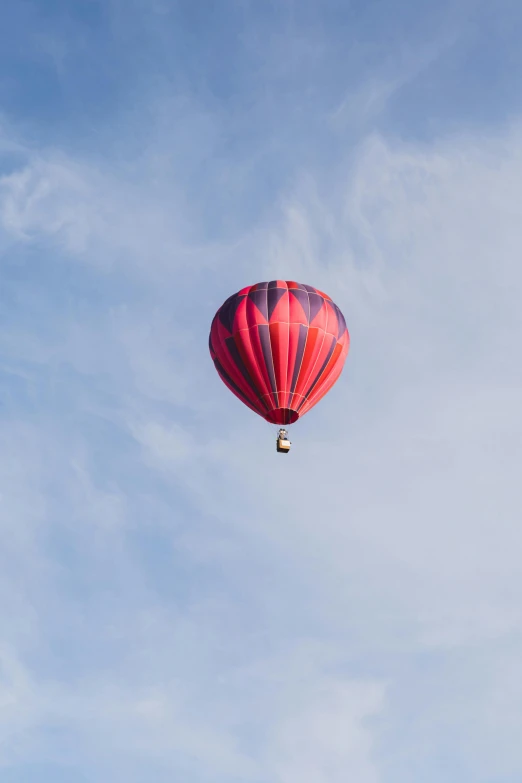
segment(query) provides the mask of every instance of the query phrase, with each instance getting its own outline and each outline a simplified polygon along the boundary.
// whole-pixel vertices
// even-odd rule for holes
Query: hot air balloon
[[[225,385],[247,406],[270,423],[280,425],[277,440],[277,451],[288,454],[290,447],[286,426],[293,424],[319,402],[339,378],[349,349],[350,339],[343,314],[328,295],[311,286],[291,281],[276,280],[245,287],[227,299],[219,309],[212,322],[209,339],[210,353],[218,373]]]

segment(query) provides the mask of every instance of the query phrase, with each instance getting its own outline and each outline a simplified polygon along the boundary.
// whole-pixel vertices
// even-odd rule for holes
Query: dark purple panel
[[[245,297],[245,295],[238,296],[240,295],[235,294],[227,299],[218,312],[219,319],[223,326],[231,333],[233,329],[233,325],[238,306]]]
[[[309,323],[311,324],[317,314],[320,310],[323,304],[324,300],[319,294],[315,293],[309,293],[310,308],[310,312]]]
[[[303,288],[308,292],[311,293],[315,293],[318,291],[312,286],[308,286],[310,285],[303,284],[302,287]]]
[[[272,281],[271,280],[268,284],[268,290],[270,290],[278,287],[277,286],[278,281],[276,280]]]
[[[337,315],[339,328],[338,329],[337,339],[340,339],[346,330],[347,328],[344,316],[338,306],[334,304],[334,307]]]
[[[262,399],[249,399],[228,374],[217,358],[214,361],[216,368],[221,377],[231,386],[240,398],[240,399],[257,408],[261,408],[263,407],[268,410],[266,405]],[[261,415],[265,415],[263,411]]]
[[[270,379],[271,389],[275,397],[275,407],[279,407],[276,382],[273,361],[269,329],[269,325],[259,325],[258,330],[266,368]]]
[[[255,285],[255,290],[264,290],[266,291],[268,287],[268,282],[261,282]]]
[[[310,308],[309,297],[308,293],[300,289],[290,289],[290,293],[298,300],[302,307],[306,318],[309,324],[310,321]]]
[[[254,303],[260,312],[263,316],[265,320],[268,320],[267,290],[262,290],[250,291],[248,295],[249,299]]]
[[[251,377],[246,366],[245,365],[237,347],[233,336],[225,339],[225,342],[231,357],[234,363],[253,392],[256,398],[261,398],[262,394]]]
[[[274,311],[282,296],[286,293],[287,289],[279,288],[272,288],[271,290],[269,286],[267,300],[268,298],[268,321],[271,318]]]
[[[299,330],[299,337],[295,360],[294,370],[291,384],[290,393],[293,394],[296,386],[300,370],[305,347],[308,331],[308,327],[301,324]]]

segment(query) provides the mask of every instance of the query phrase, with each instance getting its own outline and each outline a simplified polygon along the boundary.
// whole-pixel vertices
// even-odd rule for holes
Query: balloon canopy
[[[210,353],[218,373],[225,384],[242,402],[270,423],[284,425],[295,422],[311,409],[332,387],[339,378],[349,349],[350,339],[344,318],[338,306],[324,293],[311,286],[289,281],[275,280],[246,287],[228,298],[216,313],[211,326],[209,341]]]

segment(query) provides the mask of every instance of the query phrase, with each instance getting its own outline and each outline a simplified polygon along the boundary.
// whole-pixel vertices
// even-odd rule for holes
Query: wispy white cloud
[[[3,772],[54,779],[61,764],[79,779],[251,781],[255,783],[335,783],[351,777],[365,783],[519,779],[520,677],[519,471],[522,437],[519,354],[522,275],[518,267],[521,127],[470,131],[424,142],[401,141],[393,131],[368,134],[330,165],[313,157],[289,185],[253,185],[272,141],[246,152],[225,154],[226,110],[209,111],[192,97],[149,110],[150,132],[138,122],[120,143],[144,147],[140,155],[95,155],[26,144],[11,130],[1,148],[11,156],[0,181],[2,408],[0,423],[0,525],[4,542],[0,556],[0,762]],[[220,384],[207,352],[207,331],[214,311],[231,291],[250,281],[278,276],[307,281],[331,293],[346,314],[353,345],[343,378],[324,403],[293,430],[294,449],[286,462],[276,458],[272,432]],[[293,34],[291,93],[308,56],[325,71],[325,47],[289,13],[271,55]],[[264,209],[217,226],[235,199],[255,191]],[[273,87],[285,81],[284,63],[273,61],[260,71]],[[326,127],[332,100],[333,90],[316,110]],[[250,119],[271,103],[259,99],[260,74]],[[184,118],[169,145],[168,128],[185,110]],[[236,110],[246,130],[248,112]],[[213,201],[219,219],[208,220]],[[304,108],[315,103],[301,92]]]
[[[257,456],[252,464],[245,460],[235,434],[197,450],[197,459],[187,462],[186,479],[204,512],[218,514],[237,530],[249,529],[290,558],[294,569],[322,596],[310,608],[310,622],[328,617],[330,630],[350,646],[351,655],[362,661],[377,648],[383,657],[378,670],[394,676],[398,694],[411,691],[413,677],[396,662],[402,658],[416,673],[425,654],[471,662],[464,693],[458,682],[459,669],[456,663],[450,681],[464,702],[455,711],[450,691],[445,701],[439,691],[441,673],[425,686],[426,711],[433,709],[434,719],[421,728],[434,744],[445,742],[445,722],[460,738],[472,716],[477,726],[476,740],[489,730],[491,690],[485,683],[500,670],[503,652],[519,642],[522,618],[519,609],[518,526],[521,504],[518,479],[522,421],[519,410],[520,372],[515,359],[522,327],[518,311],[522,282],[514,261],[521,238],[519,222],[511,206],[517,202],[519,132],[517,127],[494,138],[466,137],[444,140],[436,149],[398,145],[371,138],[364,148],[345,188],[345,198],[316,211],[316,196],[301,195],[289,209],[287,227],[269,246],[277,249],[269,262],[276,270],[278,257],[289,278],[306,278],[337,296],[352,326],[353,353],[340,387],[331,393],[331,404],[295,429],[292,462],[274,465],[269,438],[244,416],[241,442],[250,437]],[[399,694],[385,712],[390,720],[405,721]],[[161,461],[163,436],[156,426],[155,437],[144,445]],[[495,751],[490,743],[485,750],[484,768],[494,769]],[[169,453],[163,465],[183,471]],[[476,665],[476,652],[485,648],[489,655]],[[469,769],[480,776],[480,763],[468,760]],[[229,492],[236,494],[237,506],[229,508]],[[458,745],[452,749],[454,759],[464,756]],[[401,770],[401,750],[394,757]],[[510,753],[511,768],[519,764]]]
[[[322,663],[291,687],[284,702],[271,700],[264,751],[239,749],[237,725],[253,726],[242,701],[227,703],[231,721],[224,735],[198,706],[190,722],[184,713],[189,702],[202,700],[186,685],[204,681],[216,667],[209,656],[224,642],[213,622],[233,605],[187,606],[171,620],[165,608],[154,625],[131,635],[124,625],[117,630],[118,645],[133,650],[126,679],[105,697],[104,679],[88,683],[89,710],[105,717],[89,735],[103,766],[105,726],[119,726],[122,752],[130,741],[137,756],[174,766],[187,754],[200,768],[253,780],[263,773],[285,783],[299,779],[340,780],[349,772],[366,781],[394,779],[379,772],[378,754],[391,755],[376,729],[365,728],[365,717],[384,712],[397,727],[407,718],[397,689],[412,695],[412,678],[402,669],[407,660],[417,678],[424,654],[474,656],[478,645],[501,652],[520,632],[517,517],[520,507],[516,469],[520,448],[519,373],[514,362],[520,327],[517,305],[521,283],[512,259],[521,229],[511,205],[517,200],[518,128],[490,140],[459,138],[443,142],[434,150],[369,139],[329,196],[312,179],[292,196],[278,228],[269,230],[258,253],[266,252],[266,276],[283,267],[287,277],[305,278],[333,293],[347,314],[353,337],[353,353],[345,375],[326,406],[295,430],[295,451],[286,465],[275,464],[268,430],[235,407],[239,430],[223,434],[226,413],[234,403],[221,388],[202,344],[200,353],[186,335],[195,364],[187,375],[188,357],[175,314],[169,313],[161,296],[146,328],[141,304],[132,302],[111,317],[118,328],[110,335],[101,324],[86,324],[92,355],[106,351],[105,369],[124,351],[126,373],[106,379],[100,388],[121,394],[119,412],[90,403],[90,410],[107,418],[137,441],[133,471],[145,472],[147,498],[156,469],[162,494],[179,508],[170,535],[160,520],[147,529],[157,531],[194,562],[218,565],[222,556],[240,585],[239,551],[257,565],[277,553],[273,589],[264,598],[264,633],[274,621],[275,602],[288,591],[284,606],[298,615],[307,608],[309,630],[323,626],[370,684],[328,675]],[[66,498],[79,532],[68,530],[99,578],[110,578],[112,596],[132,585],[132,599],[154,618],[158,599],[149,594],[146,574],[132,545],[132,532],[155,506],[122,485],[106,454],[101,461],[105,478],[90,476],[94,444],[81,435],[77,422]],[[418,730],[445,736],[443,717],[459,733],[472,713],[440,700],[437,675],[423,696],[436,717]],[[181,488],[188,504],[220,526],[217,537],[206,522],[192,538],[175,494]],[[24,497],[49,496],[51,470],[33,471],[25,462]],[[68,685],[51,685],[52,702],[70,704],[55,720],[68,721],[83,697]],[[485,671],[477,667],[469,710],[485,718],[492,691],[479,685]],[[53,715],[44,692],[44,706],[24,708],[29,735]],[[172,671],[183,672],[191,660],[181,706],[166,684]],[[67,446],[56,419],[50,419],[48,433],[65,467]],[[85,373],[102,368],[75,357],[76,341],[58,354]],[[181,404],[196,412],[201,401],[201,423],[179,421],[170,406]],[[134,660],[140,648],[153,667],[138,688]],[[293,682],[297,650],[285,658],[280,676]],[[45,466],[45,436],[30,451]],[[262,679],[251,697],[262,717]],[[241,662],[256,661],[260,653],[247,646]],[[112,613],[107,611],[101,631],[107,644]],[[22,705],[28,698],[27,673],[20,681]],[[51,205],[50,226],[61,224],[60,211]],[[56,584],[52,570],[34,586]],[[255,601],[257,587],[246,581],[248,602]],[[276,649],[287,636],[277,620]],[[390,699],[383,701],[384,681],[393,681]],[[212,615],[213,638],[200,633]],[[179,630],[172,638],[161,630],[172,622]],[[170,657],[183,637],[184,657]],[[41,511],[46,531],[54,511]],[[400,747],[390,762],[402,769]],[[155,647],[163,649],[161,666],[152,652]],[[199,664],[193,654],[199,648],[207,652]],[[230,536],[242,545],[220,546]],[[213,694],[216,710],[226,696]],[[48,560],[38,547],[35,562]],[[495,670],[494,656],[482,664]],[[20,614],[31,618],[30,603]],[[237,615],[232,638],[238,640]],[[130,604],[122,617],[130,622]],[[130,508],[138,500],[138,517]]]

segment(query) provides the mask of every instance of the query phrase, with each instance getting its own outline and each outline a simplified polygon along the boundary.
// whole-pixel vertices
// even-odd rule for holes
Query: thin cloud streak
[[[164,81],[146,102],[136,81],[136,111],[119,108],[112,116],[120,137],[100,153],[99,137],[55,146],[41,138],[28,144],[12,126],[1,145],[7,157],[0,180],[1,314],[0,523],[5,543],[0,557],[2,628],[0,636],[0,764],[7,781],[78,779],[91,783],[105,779],[274,783],[340,783],[350,776],[363,783],[516,780],[522,771],[519,700],[522,584],[518,568],[522,426],[519,401],[522,274],[519,269],[522,134],[518,122],[453,132],[449,104],[447,133],[401,137],[390,118],[404,96],[389,90],[385,110],[371,115],[364,132],[330,127],[331,108],[344,96],[356,103],[383,74],[358,50],[352,55],[354,89],[333,80],[327,42],[338,52],[340,27],[313,3],[300,16],[287,14],[270,43],[261,36],[275,21],[249,16],[244,40],[258,43],[250,62],[234,50],[245,71],[231,82],[232,60],[201,89],[189,91],[159,105]],[[353,343],[345,374],[324,403],[292,430],[293,452],[285,462],[275,456],[273,431],[232,398],[215,373],[206,348],[210,319],[225,297],[245,283],[280,277],[307,281],[330,293],[345,312]],[[146,29],[147,42],[173,43],[164,19],[180,9],[167,2]],[[135,4],[121,40],[131,40],[146,9]],[[185,88],[203,65],[187,59]],[[229,128],[237,119],[245,140],[237,148]],[[290,71],[280,53],[293,35]],[[380,18],[374,44],[381,46],[385,20]],[[367,18],[359,18],[359,35],[367,35]],[[110,112],[101,131],[110,137]],[[435,60],[429,78],[443,69]]]

